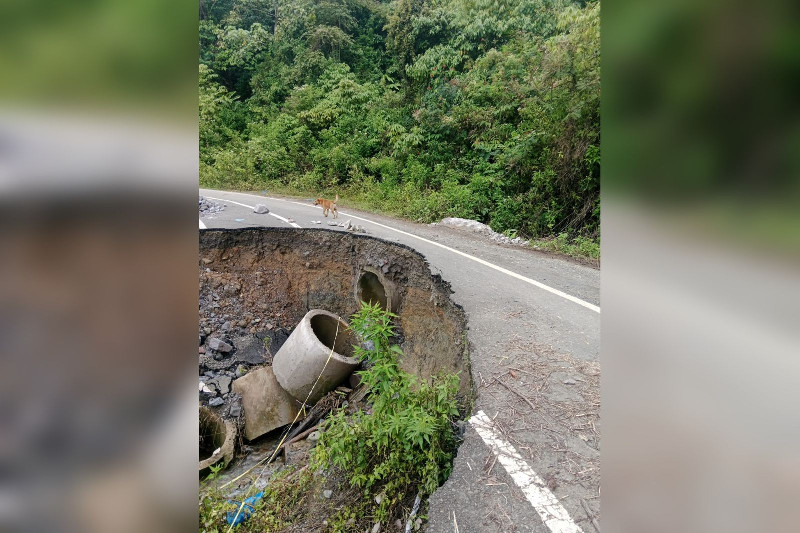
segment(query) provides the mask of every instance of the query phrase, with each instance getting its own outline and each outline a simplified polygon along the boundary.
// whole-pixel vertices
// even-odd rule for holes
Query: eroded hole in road
[[[199,252],[199,354],[200,404],[236,427],[240,442],[236,458],[217,480],[220,485],[236,480],[230,487],[239,487],[251,472],[260,472],[262,480],[283,466],[282,462],[264,463],[291,430],[306,434],[320,421],[303,422],[317,406],[325,404],[329,409],[368,410],[369,397],[358,397],[358,379],[338,383],[340,387],[302,409],[306,381],[288,383],[285,375],[300,376],[299,360],[316,361],[321,371],[307,374],[323,383],[329,374],[359,361],[344,361],[355,353],[352,347],[357,341],[342,321],[337,334],[337,316],[346,322],[361,306],[361,301],[373,302],[394,313],[395,338],[403,353],[399,362],[401,369],[429,383],[434,376],[459,375],[458,397],[461,407],[468,408],[473,397],[466,338],[467,325],[464,310],[451,299],[450,285],[432,272],[423,256],[407,246],[363,235],[315,229],[249,228],[232,230],[201,230]],[[336,359],[318,345],[320,353],[273,366],[273,360],[284,346],[303,345],[291,336],[307,326],[324,346],[345,357]],[[292,445],[283,455],[287,464],[307,465],[310,450],[309,438]],[[214,431],[201,429],[201,457],[206,457],[220,446]],[[257,402],[247,398],[253,390],[260,395]],[[240,495],[235,488],[224,497],[235,498]]]
[[[371,272],[365,272],[361,274],[358,283],[358,299],[367,303],[378,304],[384,309],[388,309],[386,292],[382,284],[377,275]]]

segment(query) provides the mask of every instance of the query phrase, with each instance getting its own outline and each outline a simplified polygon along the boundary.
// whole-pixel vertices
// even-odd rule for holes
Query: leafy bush
[[[201,184],[205,186],[260,189],[276,183],[289,192],[308,194],[337,193],[346,202],[426,221],[452,216],[477,219],[498,231],[513,229],[527,237],[581,236],[595,240],[599,237],[600,117],[600,2],[574,3],[567,0],[518,0],[351,2],[340,0],[277,0],[267,8],[252,0],[231,0],[201,15],[200,116]]]
[[[362,490],[367,507],[363,512],[385,523],[394,516],[401,503],[406,503],[418,493],[423,497],[429,495],[449,476],[456,444],[452,421],[458,414],[456,399],[458,376],[437,377],[429,383],[401,370],[397,362],[402,353],[398,346],[389,344],[395,330],[390,323],[393,314],[381,310],[379,306],[363,303],[360,311],[352,317],[351,326],[363,340],[373,343],[374,349],[355,348],[357,356],[373,366],[360,372],[361,380],[370,391],[371,412],[359,411],[349,416],[343,409],[329,417],[313,458],[315,467],[335,468],[343,473],[350,485]],[[379,495],[379,503],[373,498]]]

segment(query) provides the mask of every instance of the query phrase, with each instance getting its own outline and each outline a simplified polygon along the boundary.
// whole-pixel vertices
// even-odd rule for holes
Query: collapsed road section
[[[394,341],[402,353],[398,367],[422,381],[431,382],[436,376],[459,375],[457,397],[463,415],[473,401],[464,310],[450,299],[450,285],[432,272],[423,256],[406,246],[363,235],[333,232],[319,229],[251,228],[232,230],[205,230],[200,232],[199,360],[201,419],[201,476],[212,474],[224,483],[226,498],[249,495],[249,483],[264,488],[271,472],[254,478],[253,468],[272,461],[280,448],[284,462],[308,463],[308,453],[298,455],[291,447],[308,452],[323,428],[320,419],[337,408],[370,410],[357,372],[366,365],[355,356],[354,348],[373,349],[351,330],[347,320],[365,301],[393,314]],[[229,523],[245,518],[236,512]],[[306,437],[310,444],[293,444]]]

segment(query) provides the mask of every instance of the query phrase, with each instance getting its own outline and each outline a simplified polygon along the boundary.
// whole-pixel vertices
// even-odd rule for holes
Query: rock
[[[395,528],[399,531],[402,531],[404,527],[402,521],[399,519],[397,519],[394,524]]]
[[[381,505],[379,504],[383,501],[384,495],[382,494],[376,495],[374,499],[376,504]]]
[[[210,400],[208,405],[212,407],[216,407],[220,406],[224,404],[224,400],[219,397],[215,397]]]
[[[569,385],[575,385],[577,382],[573,379],[570,378],[563,381],[564,384]]]
[[[211,349],[216,351],[221,352],[227,353],[233,350],[232,346],[226,342],[214,337],[213,337],[208,340],[208,345]]]
[[[241,396],[241,404],[244,414],[244,435],[248,440],[252,440],[272,430],[292,422],[297,414],[296,402],[279,384],[270,366],[264,366],[252,371],[233,382],[233,391]]]
[[[206,352],[205,347],[201,346],[199,348],[199,354],[205,354]]]
[[[209,327],[207,327],[203,328],[203,330],[206,335],[210,335],[212,331],[213,330]]]
[[[235,372],[235,377],[238,378],[243,376],[247,373],[247,369],[248,368],[243,365],[238,365]]]
[[[229,331],[231,327],[231,325],[230,321],[226,321],[222,324],[221,329],[223,331]]]
[[[233,359],[238,363],[244,363],[252,366],[264,364],[268,362],[267,355],[267,351],[262,341],[256,336],[248,335],[233,339],[238,349]]]
[[[219,387],[220,392],[223,394],[228,394],[232,380],[229,376],[223,375],[216,377],[216,381]]]
[[[312,442],[317,442],[322,434],[317,430],[314,430],[307,438],[308,440]]]
[[[234,418],[238,418],[240,416],[241,412],[241,406],[237,404],[235,404],[231,406],[230,410],[229,415]]]
[[[373,526],[372,530],[370,531],[373,533],[379,533],[381,529],[381,525],[380,522],[376,522]]]
[[[205,374],[204,375],[211,378],[215,377],[215,373],[212,371],[207,371],[203,373]]]
[[[254,209],[254,213],[259,214],[265,214],[269,213],[269,210],[266,205],[262,204],[257,204]]]
[[[332,490],[327,489],[323,491],[323,495],[326,499],[330,499],[332,496]]]
[[[337,223],[332,221],[328,221],[328,225],[331,226],[338,226],[338,224]]]
[[[363,343],[362,344],[362,348],[368,351],[374,351],[375,349],[374,343],[372,340],[368,340]]]
[[[213,359],[216,361],[222,361],[222,360],[224,357],[224,355],[220,352],[214,352],[213,355]]]
[[[243,328],[247,326],[249,324],[248,320],[244,319],[242,319],[238,322],[238,326]]]

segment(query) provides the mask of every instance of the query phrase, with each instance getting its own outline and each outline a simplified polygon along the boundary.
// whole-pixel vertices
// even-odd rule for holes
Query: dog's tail
[[[339,197],[337,192],[334,202],[334,203],[338,203]]]

